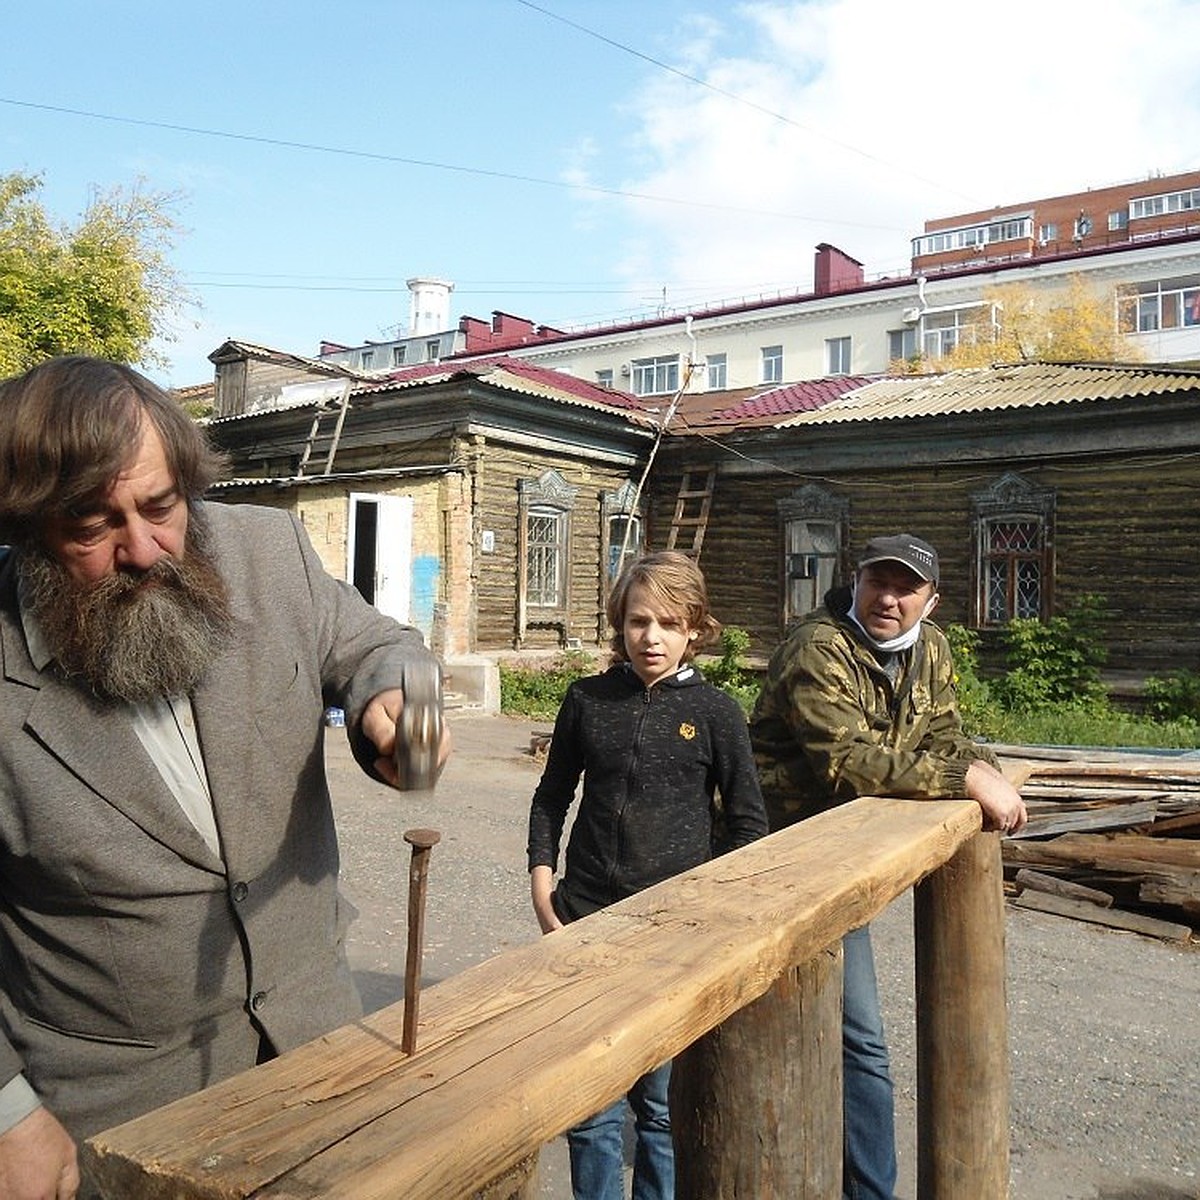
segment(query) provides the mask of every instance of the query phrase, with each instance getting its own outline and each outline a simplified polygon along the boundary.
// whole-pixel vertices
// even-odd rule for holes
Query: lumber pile
[[[1187,944],[1200,928],[1200,754],[1152,754],[1084,749],[995,746],[1009,779],[1016,779],[1030,816],[1023,833],[1005,839],[1002,846],[1006,891],[1017,905]]]

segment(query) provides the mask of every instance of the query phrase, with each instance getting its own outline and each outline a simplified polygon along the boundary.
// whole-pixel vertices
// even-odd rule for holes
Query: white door
[[[348,550],[348,578],[367,600],[388,616],[406,622],[410,619],[412,539],[414,502],[412,498],[353,492],[349,497],[350,511]]]

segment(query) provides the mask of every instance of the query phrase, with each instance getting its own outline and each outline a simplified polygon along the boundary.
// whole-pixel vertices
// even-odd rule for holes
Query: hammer
[[[424,921],[429,862],[432,847],[440,841],[441,833],[431,829],[411,829],[402,835],[412,848],[409,877],[408,918],[402,1038],[401,1047],[405,1054],[412,1055],[415,1051],[419,1004],[419,988],[423,947]]]

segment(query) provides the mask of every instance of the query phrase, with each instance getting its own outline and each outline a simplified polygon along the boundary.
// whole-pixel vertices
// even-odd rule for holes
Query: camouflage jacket
[[[808,615],[773,655],[750,721],[751,737],[772,830],[863,795],[933,798],[964,796],[966,771],[974,759],[997,763],[992,752],[970,740],[962,731],[957,707],[950,647],[943,633],[932,621],[923,621],[921,637],[903,656],[895,685],[848,619],[850,588],[840,588],[827,593],[825,606]]]

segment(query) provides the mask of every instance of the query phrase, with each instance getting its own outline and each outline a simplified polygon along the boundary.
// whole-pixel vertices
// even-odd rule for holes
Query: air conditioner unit
[[[922,310],[918,307],[911,307],[902,311],[901,316],[902,321],[907,324],[914,324],[920,320]]]
[[[620,373],[622,377],[629,377],[631,373],[631,366],[629,362],[624,362],[620,368]]]

